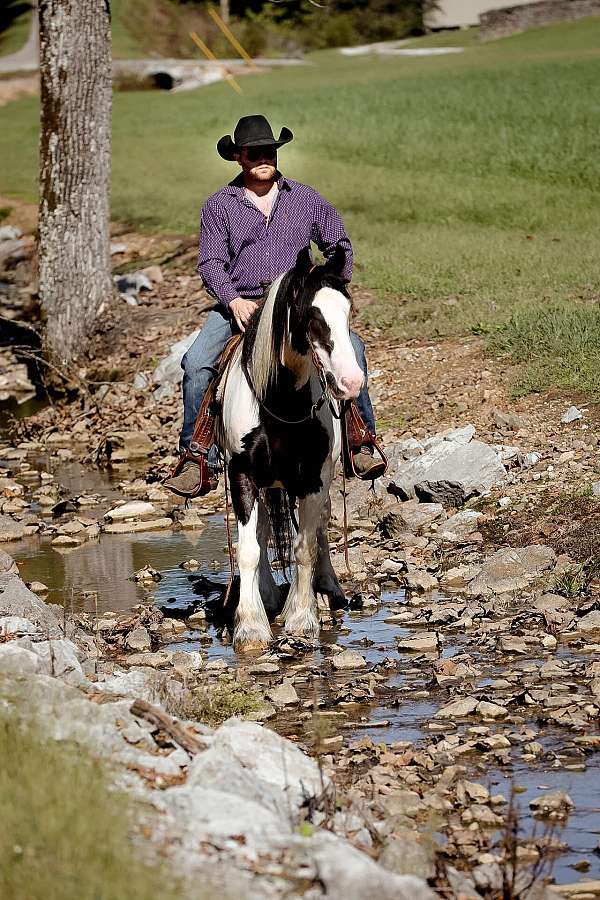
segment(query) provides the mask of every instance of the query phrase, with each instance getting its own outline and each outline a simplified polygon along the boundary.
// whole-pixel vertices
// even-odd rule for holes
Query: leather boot
[[[218,480],[208,465],[207,456],[209,451],[192,443],[189,449],[185,450],[170,476],[162,484],[177,495],[190,499],[203,496],[216,488],[218,484]]]
[[[355,476],[363,480],[373,480],[383,475],[387,469],[387,459],[375,436],[368,428],[361,415],[355,402],[347,403],[343,416],[343,449],[345,470],[347,478]]]
[[[357,450],[352,450],[352,465],[354,472],[358,478],[366,480],[374,480],[382,476],[386,470],[386,462],[381,458],[374,456],[374,450],[372,445],[365,444]]]

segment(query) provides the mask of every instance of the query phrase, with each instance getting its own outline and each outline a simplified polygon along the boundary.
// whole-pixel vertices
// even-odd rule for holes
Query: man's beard
[[[256,167],[251,170],[251,176],[257,180],[263,180],[265,181],[273,179],[276,173],[276,168],[271,165],[265,165],[263,166]]]

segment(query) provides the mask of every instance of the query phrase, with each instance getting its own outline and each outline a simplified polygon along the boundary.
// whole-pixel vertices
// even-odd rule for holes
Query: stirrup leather
[[[368,475],[363,475],[357,472],[354,463],[353,454],[359,451],[361,447],[366,446],[372,447],[379,455],[384,465],[384,475],[388,467],[388,461],[381,445],[374,434],[370,430],[364,421],[355,402],[351,401],[345,404],[341,419],[342,429],[342,440],[343,462],[346,477],[356,477],[362,480],[371,480]]]

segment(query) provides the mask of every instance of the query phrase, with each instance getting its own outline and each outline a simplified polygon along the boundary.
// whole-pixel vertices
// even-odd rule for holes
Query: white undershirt
[[[275,181],[267,194],[260,196],[247,188],[245,188],[245,193],[247,197],[263,214],[268,221],[278,192],[278,187]]]

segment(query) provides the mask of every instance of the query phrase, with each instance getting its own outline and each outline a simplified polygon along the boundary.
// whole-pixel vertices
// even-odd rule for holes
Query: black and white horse
[[[267,613],[276,613],[280,593],[272,575],[268,555],[268,541],[272,531],[280,548],[297,504],[297,533],[294,543],[295,567],[283,613],[286,633],[316,637],[319,630],[316,593],[335,599],[344,597],[331,563],[327,533],[330,510],[329,490],[341,448],[340,422],[334,414],[337,401],[357,397],[365,377],[355,358],[349,335],[350,298],[340,275],[344,262],[344,252],[338,249],[323,265],[313,265],[309,248],[300,251],[294,268],[273,283],[247,329],[244,339],[220,388],[222,413],[220,442],[227,461],[233,509],[238,523],[238,564],[240,576],[240,597],[235,618],[234,645],[240,649],[266,646],[273,637]]]

